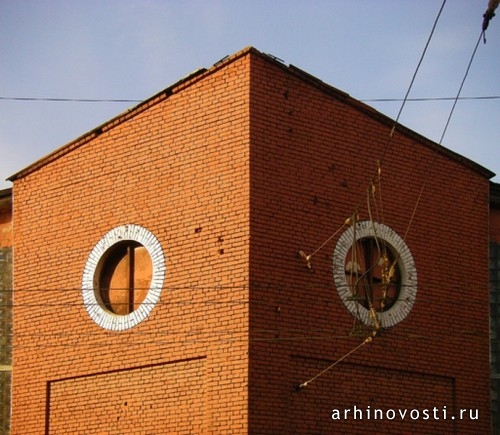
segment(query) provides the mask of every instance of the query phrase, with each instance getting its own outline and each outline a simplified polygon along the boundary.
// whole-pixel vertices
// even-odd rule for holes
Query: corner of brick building
[[[246,49],[217,66],[159,96],[118,122],[113,122],[15,181],[16,273],[13,434],[68,433],[281,433],[365,433],[367,421],[331,421],[332,408],[426,408],[447,406],[450,414],[460,408],[479,408],[480,416],[489,415],[488,279],[488,178],[426,140],[406,130],[398,130],[390,149],[385,148],[391,125],[388,120],[336,90],[253,49]],[[426,187],[406,240],[418,270],[418,294],[410,314],[400,323],[379,333],[373,340],[303,389],[297,387],[358,346],[362,338],[349,336],[355,321],[339,297],[332,276],[332,254],[345,222],[359,203],[360,219],[369,219],[365,194],[383,151],[383,209],[373,215],[403,236],[424,182]],[[82,273],[91,250],[108,230],[129,223],[145,227],[159,239],[165,257],[166,277],[160,300],[146,320],[128,331],[109,332],[92,322],[81,301]],[[489,433],[488,420],[472,421],[371,421],[370,426],[378,433]],[[310,269],[298,254],[300,250],[312,254]]]

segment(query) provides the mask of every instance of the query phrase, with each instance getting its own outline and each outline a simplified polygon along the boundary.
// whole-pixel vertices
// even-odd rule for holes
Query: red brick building
[[[12,233],[12,194],[11,189],[2,189],[0,192],[0,434],[8,434],[10,425],[11,382],[12,362]]]
[[[224,433],[277,434],[384,433],[482,434],[491,432],[490,403],[488,255],[489,180],[493,173],[399,125],[367,106],[293,66],[287,66],[250,47],[205,70],[198,71],[14,175],[15,318],[12,434],[217,434]]]
[[[493,432],[496,433],[500,432],[500,184],[491,183],[490,190],[490,305],[490,313],[491,361],[492,383],[492,414]]]

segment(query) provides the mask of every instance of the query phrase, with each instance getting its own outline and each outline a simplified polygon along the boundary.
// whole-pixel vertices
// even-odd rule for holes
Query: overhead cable
[[[0,96],[0,100],[15,101],[32,101],[55,102],[74,102],[97,103],[138,103],[144,100],[128,99],[88,99],[66,98],[50,98],[42,97],[44,98],[30,97],[14,97]]]
[[[0,100],[7,101],[41,102],[66,102],[89,103],[139,103],[145,100],[133,99],[100,99],[78,98],[63,98],[41,97],[18,97],[0,96]],[[400,102],[404,101],[409,102],[421,102],[444,101],[454,101],[457,97],[429,97],[399,98],[362,98],[358,100],[367,103],[372,102]],[[500,95],[479,95],[477,96],[469,96],[459,97],[459,100],[493,100],[500,99]]]

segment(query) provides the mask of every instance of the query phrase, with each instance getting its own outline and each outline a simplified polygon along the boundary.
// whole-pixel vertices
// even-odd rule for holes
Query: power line
[[[281,290],[285,290],[299,293],[306,289],[306,284],[299,285],[295,285],[287,283],[272,283],[260,285],[258,284],[250,285],[227,285],[219,286],[215,285],[199,286],[195,285],[191,286],[169,286],[148,288],[149,291],[153,289],[165,291],[171,294],[178,291],[201,292],[211,292],[235,290],[252,291],[256,292],[260,291]],[[10,294],[15,294],[20,295],[21,293],[35,295],[39,298],[39,293],[47,294],[50,293],[60,293],[71,296],[75,293],[80,293],[84,290],[95,290],[81,287],[55,288],[48,287],[36,288],[0,288],[0,297],[2,294],[6,297]],[[474,290],[484,289],[482,285],[475,285],[471,286],[469,282],[461,282],[457,285],[452,285],[448,286],[449,290],[458,291],[469,289]],[[312,288],[323,291],[330,291],[335,282],[329,281],[324,283],[316,283],[311,287],[307,286],[307,288]],[[443,283],[436,283],[420,282],[418,286],[428,290],[432,290],[442,288]],[[241,298],[229,299],[223,303],[230,303],[231,301],[242,302]],[[318,295],[310,295],[308,296],[301,294],[302,298],[310,298],[314,299]],[[251,303],[268,303],[271,301],[256,300]],[[405,283],[401,283],[401,287],[405,287]],[[225,292],[220,296],[225,298]],[[248,303],[247,298],[243,302]],[[121,289],[112,289],[116,291]],[[207,293],[212,295],[215,293]]]
[[[50,102],[73,102],[96,103],[138,103],[144,100],[130,99],[89,99],[67,98],[47,98],[43,97],[39,98],[35,97],[12,97],[0,96],[0,100],[11,101],[25,101],[29,102],[33,101]]]
[[[426,102],[439,101],[472,100],[491,100],[500,99],[500,95],[492,95],[490,96],[480,96],[458,97],[427,97],[407,98],[406,101],[409,102]],[[373,98],[371,99],[362,99],[359,101],[366,102],[398,102],[405,101],[401,98]]]
[[[89,103],[139,103],[145,100],[135,99],[99,99],[77,98],[63,98],[41,97],[16,97],[0,96],[0,100],[7,101],[43,102],[66,102]],[[444,101],[455,101],[457,97],[415,97],[413,98],[406,98],[406,100],[402,98],[362,98],[358,101],[365,102],[421,102]],[[469,96],[459,97],[458,100],[493,100],[500,99],[500,95],[486,95],[484,96]]]
[[[448,118],[442,133],[439,143],[441,145],[451,120],[455,108],[458,101],[465,82],[468,76],[472,63],[474,59],[482,37],[484,37],[484,30],[482,30],[477,41],[471,56],[464,75],[462,81],[460,85],[455,99]]]
[[[400,106],[398,113],[394,121],[387,140],[384,146],[380,157],[377,161],[378,168],[376,174],[370,180],[367,192],[373,191],[376,181],[380,182],[381,168],[382,164],[389,149],[392,145],[392,140],[397,127],[399,123],[399,119],[406,104],[417,75],[433,36],[438,22],[447,0],[443,0],[443,1],[432,27],[431,31],[424,48],[413,74],[412,78],[405,94],[404,98],[399,101],[403,102]],[[311,258],[316,254],[346,225],[355,225],[356,218],[361,202],[361,200],[355,207],[351,216],[347,218],[327,240],[320,245],[313,253],[308,255],[302,250],[299,251],[299,255],[306,263],[309,268],[311,268]],[[379,194],[382,192],[378,189]]]

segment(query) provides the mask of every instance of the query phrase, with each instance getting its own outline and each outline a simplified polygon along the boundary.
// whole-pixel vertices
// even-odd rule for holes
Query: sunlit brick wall
[[[100,132],[69,146],[70,150],[14,182],[16,306],[12,429],[14,434],[80,434],[243,433],[247,432],[248,336],[249,156],[249,65],[246,55],[237,55],[224,67],[169,89],[131,114],[102,128]],[[116,332],[101,328],[89,316],[82,301],[82,275],[90,252],[109,230],[125,224],[142,225],[158,239],[164,253],[166,274],[160,300],[145,321],[126,331]]]

